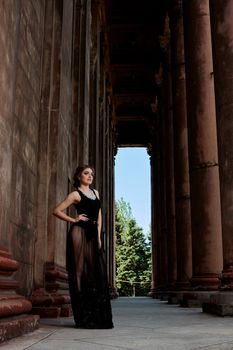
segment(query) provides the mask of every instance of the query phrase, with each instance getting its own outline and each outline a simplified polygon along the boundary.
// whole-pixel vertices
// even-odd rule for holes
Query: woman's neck
[[[84,192],[88,192],[90,190],[89,185],[80,184],[79,188]]]

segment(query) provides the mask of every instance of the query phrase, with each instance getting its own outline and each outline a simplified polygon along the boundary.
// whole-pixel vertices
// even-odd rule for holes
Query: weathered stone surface
[[[45,286],[46,290],[42,288],[36,289],[31,296],[31,300],[33,305],[32,312],[38,314],[42,317],[58,317],[63,314],[63,318],[70,315],[70,297],[68,291],[68,278],[66,270],[60,266],[52,263],[47,263],[45,273]]]
[[[7,258],[3,256],[0,256],[0,270],[4,270],[9,271],[11,272],[16,270],[18,267],[18,263],[14,260]]]
[[[3,317],[20,314],[27,313],[31,311],[32,307],[31,302],[25,299],[24,297],[16,296],[15,299],[11,298],[7,298],[5,297],[6,300],[2,300],[2,298],[0,295],[0,302],[1,300],[0,307],[0,315],[1,319]]]
[[[7,236],[9,220],[10,200],[11,171],[12,167],[12,154],[11,139],[12,131],[13,113],[14,95],[16,70],[15,61],[17,46],[17,36],[19,25],[19,21],[20,15],[18,6],[18,2],[10,0],[9,2],[0,2],[0,11],[2,18],[0,25],[0,45],[1,49],[0,56],[0,107],[1,105],[0,114],[0,146],[1,150],[0,165],[0,184],[1,182],[0,191],[0,228],[1,226],[0,235],[1,241],[5,246],[7,243]]]
[[[204,302],[206,302],[206,303],[210,301],[211,296],[215,295],[219,292],[214,291],[198,292],[191,291],[189,292],[184,292],[182,297],[180,300],[180,306],[185,307],[201,307]]]
[[[24,313],[30,312],[32,305],[30,301],[23,296],[16,293],[16,290],[20,290],[20,284],[17,280],[16,275],[17,277],[17,270],[20,266],[20,264],[12,258],[8,251],[2,249],[0,251],[0,318],[16,315]],[[29,275],[23,274],[28,277]],[[14,279],[13,275],[14,273]]]
[[[203,312],[211,314],[214,314],[218,316],[233,316],[233,305],[227,304],[218,304],[208,303],[204,303],[203,302],[202,307]]]
[[[233,292],[228,291],[230,292],[221,292],[211,295],[209,301],[203,304],[203,312],[215,314],[221,316],[233,316]]]
[[[31,311],[34,315],[38,315],[42,318],[57,318],[61,316],[61,307],[55,306],[51,306],[47,307],[33,307]]]
[[[28,332],[31,332],[39,327],[39,316],[33,315],[23,315],[20,317],[10,317],[6,319],[2,320],[0,320],[0,343]]]

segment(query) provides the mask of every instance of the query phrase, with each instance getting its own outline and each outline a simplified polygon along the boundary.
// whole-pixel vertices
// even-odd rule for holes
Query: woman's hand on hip
[[[74,218],[75,222],[84,221],[88,221],[89,219],[86,214],[78,214],[80,215],[76,215],[78,216]]]

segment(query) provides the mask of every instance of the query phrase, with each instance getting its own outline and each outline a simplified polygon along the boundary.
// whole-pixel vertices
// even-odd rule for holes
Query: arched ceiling
[[[151,121],[154,117],[151,106],[154,102],[157,94],[157,88],[155,80],[155,74],[158,73],[162,56],[162,51],[159,43],[159,39],[164,30],[164,20],[166,12],[167,0],[148,0],[144,1],[134,0],[107,0],[107,10],[108,40],[109,46],[111,77],[115,114],[116,118],[117,146],[146,146],[150,140],[150,129]]]

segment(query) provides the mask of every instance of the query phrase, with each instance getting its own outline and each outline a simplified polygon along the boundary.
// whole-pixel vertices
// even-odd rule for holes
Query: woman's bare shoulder
[[[80,202],[81,198],[80,195],[77,190],[73,191],[69,194],[69,197],[73,199],[74,202]]]

